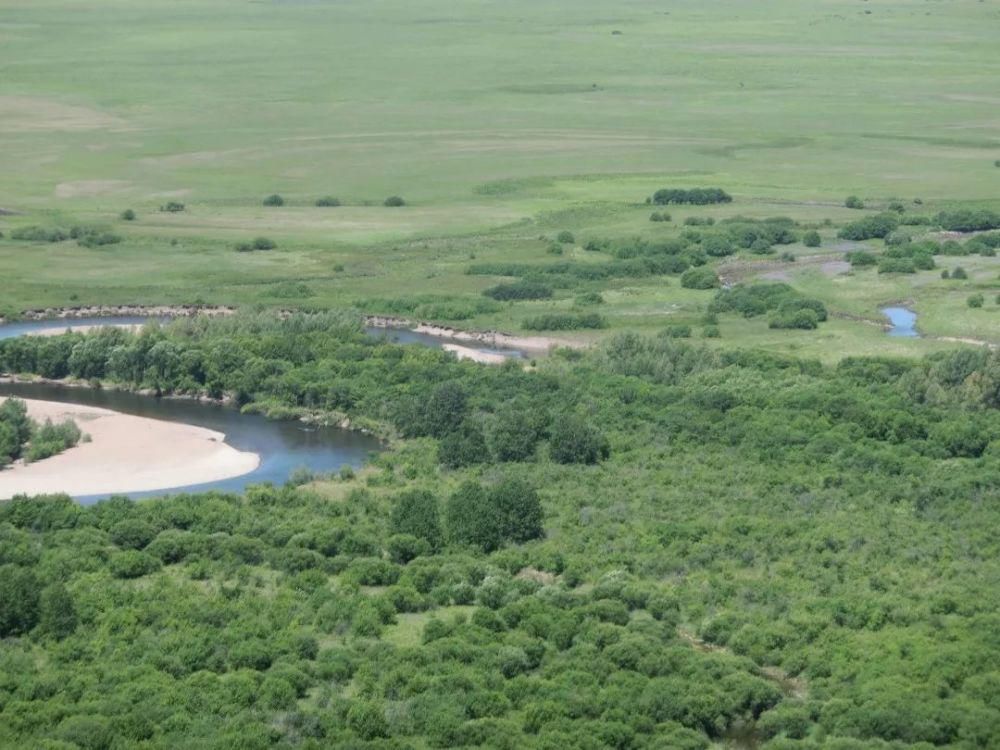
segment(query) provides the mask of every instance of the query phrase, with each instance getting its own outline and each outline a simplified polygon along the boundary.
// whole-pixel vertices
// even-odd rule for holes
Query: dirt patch
[[[126,121],[118,117],[96,109],[68,104],[45,98],[9,95],[0,97],[0,132],[14,133],[19,132],[60,131],[120,130],[128,126]]]
[[[829,277],[837,276],[849,272],[851,268],[850,262],[842,261],[829,261],[821,264],[820,268],[823,274]]]
[[[122,192],[128,189],[133,183],[120,180],[81,180],[83,181],[63,182],[58,184],[55,189],[55,197],[60,198],[70,198],[87,197]]]

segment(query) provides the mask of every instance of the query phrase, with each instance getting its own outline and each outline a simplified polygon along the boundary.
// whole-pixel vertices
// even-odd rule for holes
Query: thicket
[[[552,297],[553,291],[551,286],[538,282],[524,280],[515,283],[501,284],[482,291],[484,295],[498,301],[547,299]]]
[[[599,313],[548,313],[528,318],[521,324],[525,330],[546,331],[557,331],[587,329],[599,329],[607,327],[607,322]]]
[[[28,463],[50,457],[76,445],[83,436],[76,424],[70,419],[54,425],[49,419],[41,425],[29,418],[25,403],[19,399],[9,397],[0,406],[0,468],[22,458]]]
[[[838,238],[856,241],[860,241],[877,238],[885,238],[899,226],[899,218],[893,213],[881,213],[868,216],[849,223],[840,229],[838,233]]]
[[[651,200],[656,205],[679,204],[704,205],[731,202],[732,198],[727,192],[719,188],[696,188],[694,189],[660,189],[653,194]]]
[[[121,368],[126,386],[214,384],[248,399],[344,411],[355,419],[383,421],[414,436],[379,456],[364,475],[306,489],[256,487],[241,496],[209,492],[134,503],[119,498],[84,508],[61,496],[0,503],[0,744],[17,747],[270,747],[454,746],[708,749],[739,729],[765,748],[987,749],[1000,743],[1000,620],[998,514],[1000,510],[1000,353],[970,347],[914,360],[850,357],[835,368],[760,351],[717,351],[673,338],[621,334],[573,361],[552,357],[528,373],[515,364],[489,369],[428,349],[368,339],[353,316],[326,314],[182,321],[134,335],[120,330],[0,342],[2,368]],[[442,472],[438,456],[447,442],[485,451],[488,459]]]
[[[966,232],[1000,229],[1000,213],[985,209],[961,209],[961,210],[941,212],[936,216],[936,223],[944,229],[949,231]]]
[[[366,338],[350,315],[183,320],[168,327],[0,342],[2,367],[124,368],[130,387],[211,382],[249,399],[346,411],[355,418],[384,421],[414,437],[380,456],[364,475],[314,489],[257,487],[240,496],[211,492],[136,503],[118,499],[83,508],[62,497],[22,499],[0,506],[0,745],[294,747],[430,746],[707,748],[740,727],[764,747],[988,748],[1000,742],[1000,625],[998,513],[1000,478],[1000,353],[967,348],[919,359],[849,358],[835,368],[767,353],[705,349],[670,337],[614,336],[597,351],[572,361],[552,357],[530,373],[515,365],[487,369],[432,350]],[[494,455],[528,457],[441,471],[437,456],[447,441],[472,446]]]

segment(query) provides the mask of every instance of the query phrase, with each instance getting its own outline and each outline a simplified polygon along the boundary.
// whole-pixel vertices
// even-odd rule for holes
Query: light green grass
[[[203,303],[323,308],[412,294],[473,297],[498,280],[464,275],[474,261],[552,262],[543,239],[569,228],[579,239],[672,236],[688,215],[786,215],[806,224],[841,223],[857,215],[841,205],[854,192],[876,207],[896,197],[924,214],[955,204],[998,205],[1000,134],[994,33],[999,11],[988,3],[933,4],[912,0],[852,6],[839,2],[639,2],[615,6],[591,0],[568,4],[449,2],[244,2],[236,0],[94,0],[16,0],[7,4],[0,29],[5,73],[0,79],[0,134],[4,143],[0,206],[19,214],[0,218],[0,231],[24,224],[108,224],[127,237],[123,244],[90,250],[68,243],[50,247],[0,240],[1,309],[96,303]],[[881,302],[910,298],[928,334],[1000,340],[999,315],[965,308],[965,289],[913,279],[827,278],[796,271],[792,281],[836,311],[874,318]],[[580,289],[604,289],[611,329],[656,329],[669,321],[696,322],[712,294],[682,290],[674,277],[593,284],[558,294],[554,302],[521,304],[460,324],[516,330],[526,317],[550,308],[567,309]],[[816,336],[723,320],[720,344],[743,343],[833,356],[888,347],[915,354],[936,345],[930,342],[884,342],[877,328],[845,320]],[[659,187],[723,186],[736,200],[725,207],[671,207],[672,224],[652,224],[644,198]],[[280,248],[270,253],[234,253],[234,244],[259,235],[275,238]],[[993,308],[994,266],[983,261],[974,281]],[[281,282],[305,282],[307,297],[283,298]],[[274,191],[289,201],[283,208],[264,208],[259,202]],[[316,209],[315,198],[335,194],[346,206]],[[391,193],[405,196],[408,206],[392,210],[380,204]],[[168,199],[188,204],[181,215],[156,211]],[[129,225],[116,218],[128,206],[139,213]],[[597,258],[578,249],[564,256],[593,263]]]

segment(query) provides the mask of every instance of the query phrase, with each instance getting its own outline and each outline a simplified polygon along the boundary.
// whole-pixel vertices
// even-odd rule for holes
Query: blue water
[[[906,308],[900,307],[887,307],[880,311],[889,319],[891,326],[888,332],[890,336],[901,337],[919,337],[920,335],[916,329],[916,323],[917,317],[916,313]]]
[[[241,451],[254,452],[260,456],[260,465],[254,471],[241,476],[208,483],[165,488],[153,491],[120,493],[136,499],[179,492],[203,491],[211,489],[240,492],[249,485],[263,483],[284,484],[296,468],[304,467],[317,474],[334,472],[346,465],[357,468],[364,464],[373,453],[381,449],[381,443],[372,436],[335,427],[317,427],[294,421],[269,420],[260,415],[244,414],[232,407],[181,399],[159,398],[120,391],[69,387],[61,385],[37,383],[0,383],[0,395],[100,407],[131,415],[194,425],[225,433],[225,443]],[[76,497],[81,503],[88,504],[104,499],[107,495]]]

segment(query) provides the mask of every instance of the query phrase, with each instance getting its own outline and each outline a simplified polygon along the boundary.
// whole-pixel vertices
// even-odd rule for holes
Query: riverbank
[[[226,306],[168,305],[97,305],[91,306],[33,309],[23,311],[17,319],[24,321],[32,321],[110,317],[132,317],[171,318],[190,317],[201,315],[214,317],[231,315],[236,312],[235,308]],[[0,317],[0,325],[13,322]]]
[[[410,330],[416,333],[443,339],[451,339],[455,341],[483,344],[493,348],[519,350],[523,352],[545,353],[554,347],[586,348],[588,343],[566,338],[543,336],[517,336],[497,331],[470,331],[393,317],[385,316],[367,316],[364,321],[365,327]]]
[[[56,456],[29,465],[17,464],[0,471],[0,498],[6,499],[18,494],[40,494],[66,492],[76,496],[151,491],[207,483],[236,477],[255,471],[261,460],[256,453],[239,451],[225,443],[224,433],[191,425],[123,414],[104,408],[30,399],[25,399],[30,417],[38,421],[50,419],[54,422],[72,419],[90,439]]]

